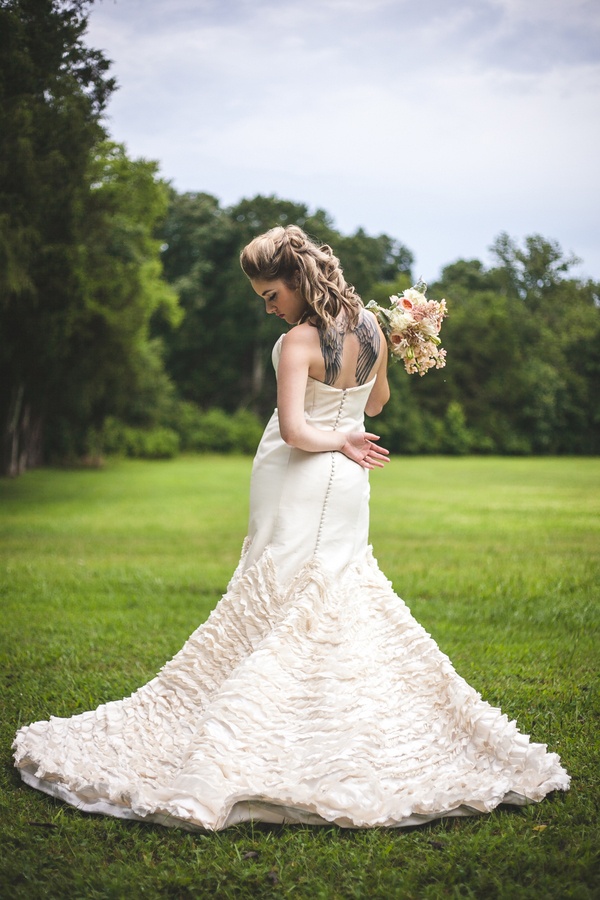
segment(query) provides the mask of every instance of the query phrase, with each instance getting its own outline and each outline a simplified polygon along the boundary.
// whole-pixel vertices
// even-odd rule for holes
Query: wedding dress
[[[311,453],[292,448],[281,441],[276,410],[264,433],[253,465],[249,530],[240,561],[225,594],[209,618],[156,677],[131,696],[70,718],[53,718],[20,729],[14,742],[16,763],[24,781],[85,811],[194,829],[221,829],[244,820],[317,824],[334,823],[345,827],[413,826],[439,817],[489,812],[499,804],[538,801],[554,789],[568,790],[569,778],[556,755],[519,732],[501,711],[490,706],[462,679],[380,572],[368,545],[369,473],[338,452]],[[305,401],[306,418],[319,429],[361,430],[365,405],[374,381],[344,391],[309,378]],[[276,368],[281,345],[279,340],[272,357]]]

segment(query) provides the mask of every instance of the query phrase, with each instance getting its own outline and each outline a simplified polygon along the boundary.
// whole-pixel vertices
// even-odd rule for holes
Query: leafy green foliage
[[[537,235],[527,237],[523,251],[506,235],[501,235],[493,246],[500,265],[487,269],[477,260],[460,260],[444,268],[440,282],[429,287],[429,297],[448,299],[449,315],[442,329],[442,342],[448,353],[446,368],[429,372],[425,378],[408,377],[392,363],[390,377],[396,395],[373,425],[393,450],[404,452],[462,453],[468,451],[505,454],[596,453],[600,450],[600,285],[565,277],[576,259],[563,254],[558,245]],[[381,295],[385,286],[376,286]]]
[[[502,232],[493,243],[491,249],[500,264],[497,274],[501,285],[507,294],[520,297],[527,302],[528,306],[533,307],[543,302],[573,266],[582,261],[573,254],[565,256],[558,242],[546,239],[538,233],[525,238],[523,250],[507,233]]]
[[[0,191],[2,214],[0,221],[0,289],[3,307],[12,306],[17,297],[27,293],[39,295],[41,284],[34,271],[41,265],[45,275],[57,277],[52,288],[60,287],[59,275],[63,273],[73,239],[73,226],[89,149],[102,134],[99,118],[115,85],[106,75],[109,64],[100,53],[86,47],[82,39],[86,26],[85,2],[57,2],[53,0],[4,0],[0,6]],[[42,246],[45,250],[45,259],[38,259]]]
[[[90,458],[98,460],[105,454],[152,459],[173,457],[181,450],[199,453],[231,453],[254,454],[262,435],[263,427],[257,416],[246,410],[239,410],[231,415],[217,408],[202,411],[194,404],[180,400],[171,406],[165,419],[171,426],[135,427],[109,415],[100,431],[91,433]]]
[[[73,269],[76,283],[69,310],[69,331],[63,334],[63,364],[53,361],[53,374],[57,381],[56,392],[50,399],[52,413],[46,429],[46,451],[50,458],[76,458],[83,453],[91,435],[99,432],[107,415],[111,414],[128,418],[132,425],[146,427],[164,426],[164,419],[175,398],[175,390],[163,370],[161,341],[148,338],[151,315],[158,309],[175,324],[178,316],[177,295],[161,278],[160,243],[153,235],[154,226],[167,207],[167,187],[157,177],[156,164],[140,160],[129,160],[122,146],[105,142],[98,145],[90,161],[89,189],[82,207],[77,253]]]
[[[257,417],[249,411],[239,410],[232,415],[217,408],[213,408],[203,412],[198,409],[193,418],[193,423],[186,431],[185,448],[195,452],[211,453],[218,452],[225,453],[232,452],[248,454],[254,454],[262,435],[263,428]]]
[[[180,316],[175,292],[163,282],[160,258],[160,242],[154,235],[154,229],[166,211],[168,199],[167,186],[157,176],[157,164],[143,160],[129,160],[122,146],[106,142],[98,146],[91,162],[89,178],[90,188],[82,222],[81,241],[79,246],[78,275],[82,296],[81,314],[77,324],[78,345],[71,363],[85,385],[85,394],[90,406],[92,424],[99,424],[109,411],[116,412],[131,408],[133,417],[141,420],[146,414],[136,404],[135,396],[146,394],[146,410],[154,404],[153,387],[159,381],[158,393],[169,394],[169,388],[163,374],[160,342],[148,342],[150,319],[157,310],[174,325]]]
[[[114,455],[121,455],[135,458],[158,459],[165,459],[175,457],[179,451],[180,442],[178,434],[171,429],[158,427],[150,429],[137,428],[127,425],[112,417],[108,417],[105,421],[102,430],[96,437],[98,454],[103,453]]]
[[[160,246],[153,233],[167,206],[167,187],[158,179],[156,163],[129,160],[121,146],[106,142],[100,118],[115,82],[105,76],[109,65],[102,54],[83,45],[88,3],[81,0],[9,0],[0,7],[1,60],[0,201],[5,214],[0,218],[0,249],[5,265],[0,267],[0,378],[5,388],[0,398],[0,419],[3,435],[2,468],[13,475],[46,457],[75,458],[84,453],[90,429],[97,431],[108,413],[124,414],[134,396],[152,393],[155,407],[172,391],[164,374],[159,343],[148,344],[149,319],[158,308],[173,323],[177,316],[177,296],[161,277]],[[140,417],[140,400],[136,400],[131,415]]]
[[[600,445],[600,340],[599,286],[566,277],[577,258],[565,255],[557,243],[535,235],[526,238],[523,250],[508,235],[500,235],[492,247],[499,265],[486,269],[479,260],[459,260],[444,269],[440,282],[431,286],[429,296],[448,299],[450,313],[441,335],[449,356],[445,369],[430,371],[424,379],[407,375],[398,364],[390,363],[391,402],[370,426],[392,451],[407,453],[596,453]],[[355,284],[365,299],[381,303],[410,286],[412,256],[406,248],[384,235],[370,237],[361,230],[350,236],[339,235],[326,213],[274,197],[255,197],[223,210],[215,198],[205,194],[173,195],[165,227],[165,275],[180,294],[185,313],[181,326],[176,332],[157,324],[167,348],[167,369],[184,397],[204,408],[218,407],[231,413],[239,407],[251,409],[265,419],[275,404],[275,380],[269,372],[271,347],[281,332],[281,323],[265,316],[260,301],[254,297],[238,265],[239,250],[256,234],[275,225],[296,222],[317,240],[331,243],[342,262],[348,280]]]
[[[14,473],[41,458],[44,418],[60,405],[56,401],[64,389],[73,327],[72,312],[78,301],[78,287],[74,269],[82,207],[86,194],[89,153],[103,134],[99,119],[115,83],[105,75],[109,65],[100,52],[88,49],[81,40],[86,26],[85,2],[49,0],[5,0],[0,9],[0,208],[4,211],[0,219],[0,378],[4,388],[0,400],[0,420],[3,424],[3,466]]]

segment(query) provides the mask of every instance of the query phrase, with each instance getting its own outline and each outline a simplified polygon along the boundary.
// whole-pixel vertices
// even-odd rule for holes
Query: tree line
[[[98,458],[104,451],[163,457],[182,450],[252,450],[276,398],[269,353],[283,326],[275,317],[267,317],[239,268],[239,251],[253,236],[277,224],[297,223],[317,240],[331,244],[363,300],[383,300],[413,283],[413,255],[404,243],[390,235],[340,234],[327,212],[273,196],[257,196],[226,207],[208,193],[178,193],[159,176],[156,162],[130,159],[124,147],[110,140],[101,120],[115,85],[103,54],[85,46],[87,0],[0,0],[0,426],[2,430],[2,471],[13,475],[40,463]],[[600,332],[599,285],[570,275],[577,260],[565,254],[555,241],[534,234],[521,244],[501,233],[492,246],[494,265],[487,267],[477,260],[460,260],[447,266],[428,295],[447,299],[450,312],[442,333],[448,364],[420,379],[391,364],[392,399],[374,426],[391,450],[403,453],[598,453],[600,426]]]

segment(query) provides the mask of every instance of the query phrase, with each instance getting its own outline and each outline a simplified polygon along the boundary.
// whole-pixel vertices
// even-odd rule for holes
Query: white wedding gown
[[[20,729],[15,740],[15,760],[24,781],[85,811],[188,828],[221,829],[249,818],[266,822],[336,823],[345,827],[410,826],[444,816],[484,813],[504,802],[519,804],[539,800],[554,789],[568,790],[569,778],[557,755],[528,740],[501,711],[488,705],[458,674],[380,572],[368,546],[369,473],[338,452],[310,453],[288,447],[280,437],[276,411],[265,431],[253,466],[249,532],[238,568],[217,608],[158,675],[132,696],[67,719],[55,717]],[[364,408],[373,382],[343,391],[309,378],[305,406],[307,418],[318,428],[349,431],[362,428]],[[276,367],[281,342],[273,350]]]

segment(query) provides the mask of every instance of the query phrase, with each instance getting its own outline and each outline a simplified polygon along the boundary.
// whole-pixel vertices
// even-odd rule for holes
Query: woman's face
[[[306,301],[302,298],[298,289],[291,289],[281,280],[268,281],[259,279],[251,280],[252,289],[264,300],[267,314],[275,314],[289,324],[297,324],[308,308]]]

